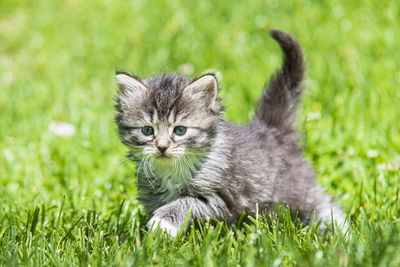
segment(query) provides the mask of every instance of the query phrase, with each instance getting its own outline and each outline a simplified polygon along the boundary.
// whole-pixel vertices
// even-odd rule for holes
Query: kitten
[[[185,226],[185,230],[197,219],[201,221],[211,218],[230,223],[238,220],[244,209],[247,215],[255,216],[257,204],[261,213],[269,213],[281,204],[289,206],[292,210],[296,210],[303,223],[307,224],[315,212],[316,221],[322,220],[321,229],[323,230],[333,217],[339,224],[343,224],[343,216],[340,208],[331,202],[331,198],[323,193],[323,189],[315,184],[315,175],[309,164],[304,160],[301,149],[297,144],[297,133],[292,126],[297,105],[300,99],[303,89],[302,81],[305,74],[305,65],[300,45],[292,36],[278,30],[271,30],[270,34],[280,45],[284,53],[283,67],[269,81],[258,104],[255,115],[247,126],[241,126],[226,122],[221,114],[224,108],[220,103],[218,84],[214,74],[206,74],[193,80],[179,74],[165,74],[144,79],[122,72],[117,72],[116,79],[120,91],[116,98],[117,122],[121,139],[130,151],[129,158],[137,163],[137,184],[140,194],[139,199],[151,217],[147,225],[148,230],[154,230],[158,226],[175,237],[184,224],[186,217],[190,214],[189,222]]]

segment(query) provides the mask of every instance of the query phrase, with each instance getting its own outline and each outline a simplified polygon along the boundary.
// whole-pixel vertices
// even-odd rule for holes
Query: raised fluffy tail
[[[305,74],[305,64],[303,56],[302,49],[297,40],[288,34],[278,30],[274,29],[270,31],[271,37],[275,39],[279,44],[284,53],[283,58],[283,63],[281,68],[276,74],[272,76],[268,84],[264,85],[264,91],[257,108],[255,116],[260,120],[269,126],[280,128],[291,128],[296,112],[296,107],[302,94],[303,88],[302,82]]]

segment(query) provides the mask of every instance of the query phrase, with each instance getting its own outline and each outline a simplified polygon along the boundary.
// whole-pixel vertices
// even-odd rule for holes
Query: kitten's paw
[[[321,233],[325,231],[328,227],[334,231],[334,232],[339,231],[343,233],[344,235],[348,230],[349,226],[344,215],[343,214],[341,210],[338,206],[334,205],[334,206],[329,207],[322,209],[321,209],[320,213],[316,215],[317,220],[321,220],[320,231]],[[334,225],[331,225],[333,221]]]
[[[153,232],[157,230],[158,226],[162,231],[164,231],[173,237],[176,237],[178,234],[180,229],[174,225],[167,221],[163,219],[159,218],[154,218],[154,217],[150,219],[146,225],[146,227],[148,230]]]

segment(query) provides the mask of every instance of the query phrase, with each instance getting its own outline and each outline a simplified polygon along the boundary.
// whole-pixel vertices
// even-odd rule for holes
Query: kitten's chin
[[[172,157],[168,155],[162,154],[158,155],[156,155],[155,158],[159,160],[165,160],[173,158]]]
[[[155,158],[154,163],[160,165],[164,166],[173,164],[173,157],[168,155],[159,155],[155,156]]]
[[[174,161],[172,157],[168,157],[164,156],[162,157],[155,157],[153,162],[152,165],[154,173],[160,178],[167,177],[169,177],[173,171],[174,167]]]

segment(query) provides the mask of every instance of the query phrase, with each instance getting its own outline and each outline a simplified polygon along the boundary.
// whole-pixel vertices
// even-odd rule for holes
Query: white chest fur
[[[155,192],[159,193],[163,193],[165,200],[173,199],[188,185],[191,183],[196,174],[197,170],[201,163],[198,157],[183,155],[179,157],[169,158],[154,158],[139,163],[139,166],[143,166],[138,171],[145,176]]]

